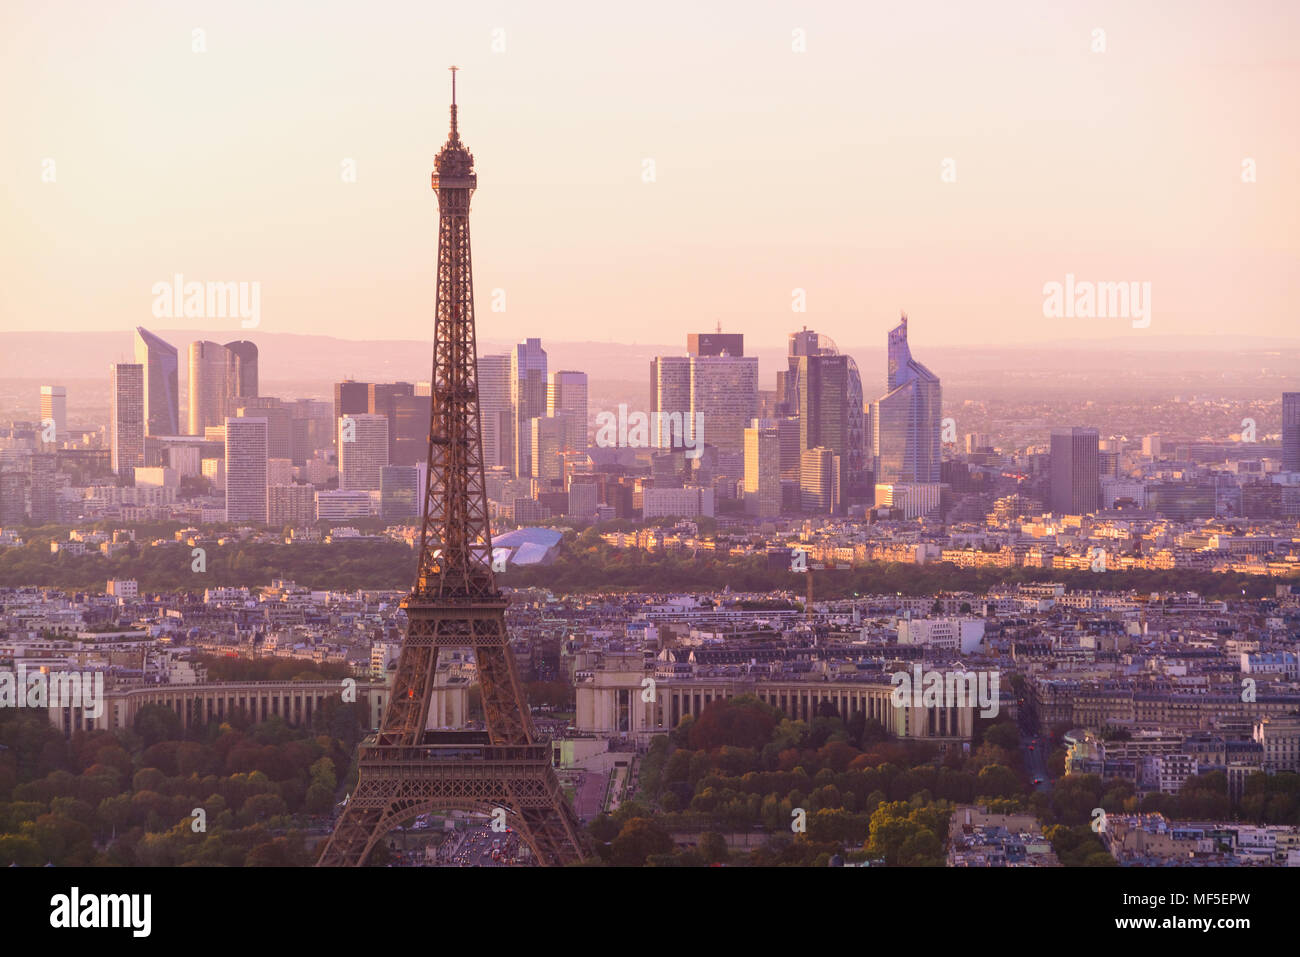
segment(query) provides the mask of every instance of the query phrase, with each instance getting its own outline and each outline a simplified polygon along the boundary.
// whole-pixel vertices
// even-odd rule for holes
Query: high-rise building
[[[723,333],[719,331],[712,333],[690,333],[687,338],[687,353],[691,356],[718,357],[722,356],[743,357],[743,333]]]
[[[778,436],[780,452],[780,480],[798,483],[802,450],[800,446],[801,430],[799,418],[793,416],[781,416],[772,418],[756,418],[753,422],[753,427],[775,430]]]
[[[661,357],[651,359],[650,370],[651,406],[650,441],[654,448],[682,448],[690,434],[691,394],[691,357]]]
[[[597,513],[599,505],[599,492],[597,482],[590,480],[571,482],[568,493],[570,499],[565,514],[573,518],[584,521],[590,521]]]
[[[532,476],[537,479],[543,490],[548,490],[562,483],[563,476],[561,455],[564,450],[564,442],[569,430],[568,417],[554,416],[540,416],[529,420],[531,442],[530,457]]]
[[[241,400],[259,396],[259,367],[257,346],[251,341],[239,340],[226,343],[224,347],[226,354],[226,381],[227,410],[236,408]]]
[[[394,465],[416,466],[427,465],[431,414],[430,396],[409,395],[393,397],[390,424],[390,463]]]
[[[370,414],[369,397],[370,383],[346,380],[334,384],[334,422],[337,423],[340,418],[347,415]]]
[[[45,385],[40,387],[40,411],[42,428],[52,422],[54,430],[56,444],[66,433],[67,424],[66,417],[66,406],[67,396],[66,387],[55,385]]]
[[[421,505],[421,483],[420,479],[423,469],[417,466],[395,465],[387,465],[382,468],[380,480],[381,517],[386,521],[402,521],[411,520],[419,517]]]
[[[1282,394],[1282,470],[1292,472],[1300,472],[1300,392],[1288,392]]]
[[[383,415],[388,419],[389,449],[389,463],[395,463],[398,439],[398,405],[400,400],[409,400],[407,410],[416,412],[417,418],[405,417],[404,424],[409,428],[414,427],[418,421],[418,408],[414,405],[414,385],[408,382],[394,383],[367,383],[367,414]],[[409,453],[412,440],[419,440],[419,435],[406,434],[404,446]],[[428,411],[430,404],[427,400],[422,404]],[[427,422],[424,436],[427,438]]]
[[[220,425],[225,419],[224,403],[226,376],[227,353],[224,346],[214,342],[201,340],[192,342],[189,347],[188,380],[188,433],[192,435],[204,435],[206,427]]]
[[[503,467],[514,470],[514,426],[511,381],[511,358],[509,354],[478,356],[476,370],[479,401],[480,426],[485,468]]]
[[[314,523],[316,519],[316,492],[312,485],[288,483],[290,484],[273,484],[268,487],[268,524],[273,526],[300,525]]]
[[[744,432],[757,413],[758,395],[758,361],[756,357],[690,357],[691,381],[691,434],[697,446],[701,440],[717,448],[719,452],[740,457],[744,452]]]
[[[223,344],[200,340],[190,343],[188,361],[189,371],[188,394],[188,434],[204,436],[206,428],[222,425],[226,417],[237,416],[239,407],[258,396],[258,355],[256,346],[247,340]]]
[[[841,459],[829,448],[813,448],[803,452],[801,459],[800,498],[801,508],[806,512],[829,513],[838,511],[840,503],[840,477]]]
[[[539,338],[528,338],[511,352],[511,399],[514,416],[516,436],[514,463],[514,475],[519,476],[532,475],[531,452],[532,445],[530,420],[547,415],[547,356]]]
[[[550,375],[547,398],[547,415],[562,419],[564,423],[564,433],[561,447],[566,451],[586,452],[588,447],[588,378],[585,372],[571,371],[558,371]]]
[[[266,418],[268,425],[269,458],[284,459],[290,460],[294,459],[293,436],[293,410],[282,400],[276,397],[264,396],[255,396],[238,400],[239,404],[233,414],[240,417],[253,417]]]
[[[110,384],[110,412],[109,435],[112,470],[120,476],[133,476],[135,468],[144,464],[145,412],[144,383],[144,365],[137,363],[116,363],[111,365]]]
[[[345,414],[339,421],[339,490],[381,490],[381,469],[389,464],[388,421],[387,416],[368,414]]]
[[[266,523],[268,518],[268,423],[265,417],[227,417],[225,421],[225,468],[226,522]]]
[[[781,455],[780,436],[777,428],[764,428],[757,425],[745,429],[744,504],[747,513],[758,518],[770,518],[779,515],[781,508]]]
[[[58,495],[58,486],[55,479],[57,468],[56,455],[48,453],[42,454],[32,454],[29,463],[30,484],[29,499],[30,503],[29,514],[32,524],[54,523],[59,521]]]
[[[865,483],[867,443],[862,382],[856,362],[849,356],[841,354],[833,340],[806,328],[789,335],[788,367],[779,383],[786,393],[780,397],[782,406],[798,419],[799,435],[799,453],[818,446],[832,449],[845,465],[847,483],[854,498],[860,500],[867,498]]]
[[[181,433],[179,412],[178,353],[176,348],[142,327],[137,327],[135,339],[135,362],[143,367],[146,435],[177,435]]]
[[[872,463],[875,483],[880,484],[936,483],[941,480],[941,380],[911,356],[907,335],[907,319],[906,315],[888,335],[888,361],[886,394],[871,404],[870,422]]]
[[[1097,511],[1101,504],[1100,485],[1099,433],[1097,429],[1073,427],[1065,429],[1052,429],[1051,436],[1050,510],[1057,515],[1082,515]]]

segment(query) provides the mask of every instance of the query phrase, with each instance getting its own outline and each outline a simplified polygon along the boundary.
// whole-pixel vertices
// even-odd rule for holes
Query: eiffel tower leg
[[[438,651],[435,645],[413,643],[409,637],[402,647],[390,699],[383,716],[379,743],[418,744],[427,723],[434,682]]]
[[[545,866],[560,866],[584,859],[587,855],[582,833],[575,816],[562,793],[557,793],[553,807],[524,809],[518,816],[521,834],[527,835],[527,841],[539,863]]]
[[[355,867],[363,864],[375,842],[382,836],[378,831],[383,812],[378,809],[363,809],[351,802],[336,824],[334,832],[325,845],[315,865],[319,867]]]
[[[493,743],[525,744],[534,741],[534,731],[529,708],[519,681],[513,655],[506,644],[504,618],[481,623],[484,633],[474,649],[486,724]]]

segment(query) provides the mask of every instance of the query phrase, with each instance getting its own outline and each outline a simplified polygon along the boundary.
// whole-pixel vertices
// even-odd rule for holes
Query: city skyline
[[[4,330],[26,375],[0,385],[0,869],[71,888],[49,899],[51,927],[191,927],[189,883],[211,866],[322,868],[654,868],[869,867],[886,911],[932,920],[941,898],[907,886],[912,867],[1046,870],[1020,908],[1061,929],[1060,899],[1092,901],[1071,927],[1250,929],[1257,914],[1285,921],[1253,887],[1300,863],[1300,394],[1296,352],[1224,346],[1191,359],[1159,344],[1198,338],[1198,323],[1271,330],[1293,302],[1295,242],[1284,208],[1298,186],[1254,174],[1300,152],[1269,108],[1292,99],[1231,59],[1269,51],[1268,74],[1300,75],[1279,34],[1300,12],[1269,2],[1248,29],[1207,6],[1062,10],[1018,0],[986,14],[947,0],[922,8],[791,11],[783,3],[635,17],[618,7],[524,8],[441,14],[398,0],[345,23],[352,0],[325,0],[302,32],[275,6],[249,31],[245,0],[179,28],[182,7],[145,0],[155,17],[127,38],[97,10],[68,33],[95,39],[70,60],[64,35],[35,58],[26,43],[60,21],[31,4],[18,60],[71,65],[31,100],[57,99],[96,66],[167,37],[190,39],[165,90],[139,57],[120,105],[118,76],[58,109],[62,124],[89,116],[88,153],[123,133],[137,159],[159,142],[142,118],[168,100],[188,105],[164,151],[123,174],[110,152],[96,171],[109,188],[73,209],[45,208],[77,195],[77,160],[42,160],[42,198],[11,194],[39,226],[0,311],[95,300],[108,323],[158,248],[172,255],[143,316],[61,350],[59,369],[31,359],[32,335]],[[1086,355],[1034,339],[1049,326],[1117,327],[1137,349]],[[458,65],[422,90],[430,53],[488,34],[491,53],[463,59],[484,82],[458,100]],[[54,259],[95,248],[103,210],[130,210],[81,281],[46,287]],[[91,869],[183,867],[128,894],[79,894]],[[431,88],[450,89],[431,164],[410,178]],[[632,133],[672,148],[641,160],[636,200],[618,176]],[[197,153],[184,133],[243,105],[242,125]],[[376,335],[410,321],[419,288],[425,305],[411,340],[329,338],[342,323]],[[643,347],[564,337],[587,326],[672,340]],[[1260,139],[1232,187],[1206,185],[1244,138]],[[1012,288],[1046,265],[1033,331]],[[366,148],[342,159],[338,185],[310,165],[352,137]],[[573,52],[624,34],[582,58],[609,74],[573,85]],[[1204,868],[1187,895],[1166,890],[1173,867]],[[954,876],[988,901],[1000,900],[988,873]],[[299,874],[298,896],[355,878]],[[940,155],[938,185],[912,179],[930,149]],[[286,330],[290,309],[313,312],[313,337]],[[1229,110],[1189,109],[1186,94],[1217,93]],[[634,73],[650,54],[671,65],[664,80]],[[908,292],[877,329],[881,291]],[[800,275],[781,312],[764,299]],[[105,339],[125,327],[132,349],[116,356]],[[233,76],[221,55],[237,50],[249,65]],[[855,296],[873,321],[845,321]],[[197,185],[178,206],[172,176]],[[199,230],[155,240],[187,217]],[[1174,36],[1153,12],[1182,14]],[[378,135],[403,116],[403,140]]]

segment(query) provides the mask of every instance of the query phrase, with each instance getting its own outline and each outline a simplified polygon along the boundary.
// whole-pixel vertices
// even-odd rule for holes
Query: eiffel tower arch
[[[358,748],[359,781],[317,862],[319,866],[360,866],[380,839],[397,825],[432,810],[495,811],[500,808],[541,865],[560,865],[586,858],[585,836],[552,768],[550,740],[537,737],[509,646],[505,618],[506,600],[495,585],[480,432],[469,220],[470,195],[477,186],[472,155],[459,138],[453,66],[450,134],[436,159],[432,182],[439,204],[436,314],[428,466],[416,583],[402,604],[409,620],[390,697],[378,733]],[[487,731],[425,731],[440,649],[469,648],[475,653]]]

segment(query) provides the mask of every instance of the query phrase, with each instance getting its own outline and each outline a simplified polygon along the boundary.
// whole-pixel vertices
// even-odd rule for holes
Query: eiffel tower
[[[433,810],[495,811],[500,808],[541,865],[560,865],[585,858],[584,835],[552,769],[550,741],[537,737],[508,642],[505,618],[506,601],[495,585],[480,433],[469,224],[470,197],[477,184],[472,155],[458,137],[454,66],[449,138],[436,158],[432,182],[439,204],[437,295],[428,468],[416,585],[402,603],[409,621],[390,698],[377,736],[359,747],[359,779],[317,866],[360,866],[378,840],[399,824]],[[487,731],[425,731],[440,648],[467,648],[475,653]]]

